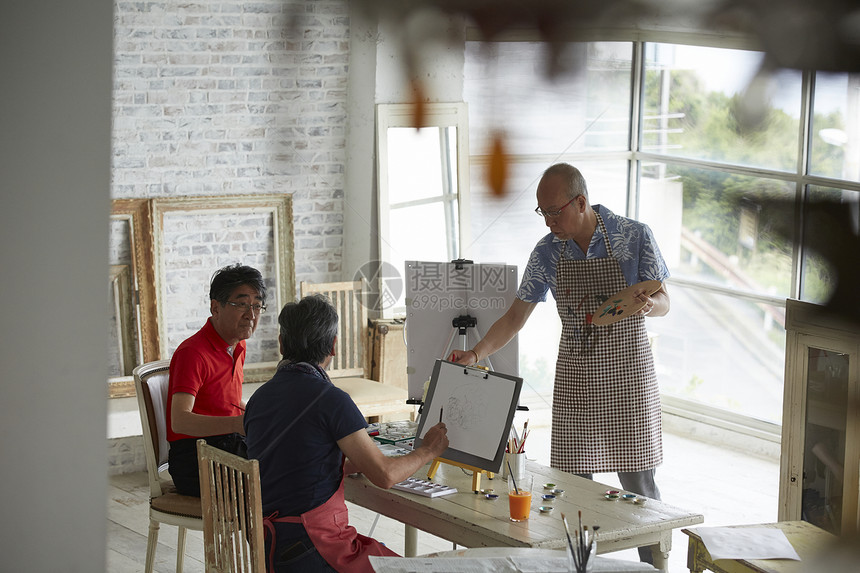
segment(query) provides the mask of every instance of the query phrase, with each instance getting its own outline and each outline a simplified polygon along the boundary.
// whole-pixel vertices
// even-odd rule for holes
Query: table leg
[[[661,550],[661,544],[650,545],[653,564],[654,567],[664,572],[668,572],[669,560],[669,552]]]
[[[404,557],[415,557],[417,554],[417,540],[418,532],[417,528],[409,525],[405,525],[404,538]]]
[[[692,573],[702,573],[705,569],[705,563],[707,563],[707,557],[703,556],[704,548],[703,543],[691,536],[688,541],[688,549],[687,564],[688,570]]]
[[[664,572],[669,572],[669,556],[672,545],[672,532],[670,531],[661,533],[659,543],[649,546],[653,566]]]

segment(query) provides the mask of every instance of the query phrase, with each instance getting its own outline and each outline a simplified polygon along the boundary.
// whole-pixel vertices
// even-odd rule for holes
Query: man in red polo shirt
[[[170,443],[168,459],[170,473],[179,494],[200,496],[196,443],[196,439],[203,438],[211,445],[247,458],[243,425],[245,403],[242,399],[243,369],[247,339],[253,334],[261,314],[265,311],[266,289],[261,273],[253,268],[236,264],[217,270],[210,283],[210,316],[203,328],[180,344],[171,358],[167,410],[167,438]]]

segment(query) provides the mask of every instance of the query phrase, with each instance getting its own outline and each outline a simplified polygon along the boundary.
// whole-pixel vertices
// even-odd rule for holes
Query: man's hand
[[[670,308],[669,296],[667,292],[664,284],[655,292],[649,296],[645,294],[645,291],[637,289],[633,294],[635,300],[639,302],[645,302],[645,304],[636,314],[649,316],[663,316],[667,314]]]
[[[447,429],[444,423],[440,422],[429,429],[422,440],[421,448],[426,448],[431,453],[433,458],[440,456],[448,447],[449,443],[447,435]]]
[[[654,302],[652,298],[646,294],[647,291],[643,289],[637,289],[633,294],[633,298],[636,302],[641,303],[645,303],[643,307],[638,310],[635,314],[646,315],[650,314],[654,306]]]
[[[368,435],[365,429],[358,430],[337,441],[338,447],[348,458],[343,470],[348,474],[361,472],[373,483],[379,487],[386,489],[414,474],[419,468],[443,453],[448,446],[447,430],[444,423],[439,423],[427,431],[420,447],[405,455],[388,457],[384,456],[373,440]]]
[[[451,355],[448,360],[460,364],[468,366],[475,364],[478,360],[477,353],[473,350],[453,350]]]

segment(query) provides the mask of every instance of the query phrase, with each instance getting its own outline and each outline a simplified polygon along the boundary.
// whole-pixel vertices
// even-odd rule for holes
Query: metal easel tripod
[[[477,318],[467,314],[456,317],[452,321],[452,331],[447,343],[445,352],[441,358],[443,360],[448,360],[457,336],[459,336],[460,345],[460,349],[464,351],[468,349],[468,341],[470,330],[468,329],[473,329],[476,337],[475,344],[483,338],[483,334],[477,326]],[[485,359],[490,370],[493,370],[492,362],[488,355]]]

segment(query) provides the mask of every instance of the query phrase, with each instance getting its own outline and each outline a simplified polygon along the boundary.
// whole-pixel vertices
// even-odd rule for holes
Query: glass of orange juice
[[[527,476],[518,480],[508,479],[509,510],[510,520],[516,522],[527,520],[529,516],[531,504],[534,476]]]

